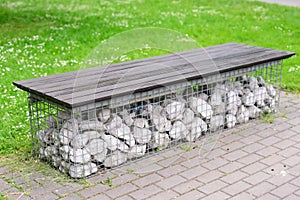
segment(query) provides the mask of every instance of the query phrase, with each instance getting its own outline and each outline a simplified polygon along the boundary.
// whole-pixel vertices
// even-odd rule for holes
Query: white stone
[[[166,133],[162,133],[155,131],[157,132],[153,132],[153,137],[151,142],[150,145],[151,148],[155,148],[160,147],[165,148],[169,145],[170,141],[169,135]]]
[[[257,79],[258,83],[260,86],[264,86],[265,84],[265,82],[262,76],[258,76]]]
[[[236,115],[231,114],[227,114],[225,117],[226,122],[226,126],[229,128],[230,128],[234,127],[237,121],[236,117],[234,116]]]
[[[114,115],[111,119],[111,120],[107,122],[106,126],[105,126],[107,131],[110,132],[113,130],[114,130],[121,127],[123,123],[121,117],[117,116],[119,115]]]
[[[223,102],[219,105],[217,105],[213,106],[213,113],[217,115],[218,114],[224,114],[225,110],[225,103]]]
[[[127,110],[123,110],[120,114],[121,115],[123,120],[126,125],[130,126],[134,123],[133,116],[131,116]]]
[[[223,101],[222,102],[222,97],[220,93],[214,93],[210,96],[209,100],[209,104],[213,106],[221,105]]]
[[[74,149],[70,149],[69,156],[70,160],[74,163],[86,163],[90,161],[91,160],[91,156],[89,152],[85,149],[76,149],[72,148]]]
[[[226,91],[226,87],[225,84],[217,83],[215,87],[214,88],[213,93],[218,94],[221,96],[225,95]]]
[[[59,153],[64,160],[69,160],[69,154],[71,147],[69,145],[66,145],[59,147]]]
[[[95,163],[91,163],[91,162],[83,165],[79,164],[71,164],[69,168],[69,173],[72,178],[81,178],[86,177],[92,174],[97,172],[98,170],[98,169]]]
[[[82,131],[90,130],[99,131],[101,132],[104,131],[104,127],[103,123],[98,121],[99,120],[86,120],[82,121],[79,125],[79,129]]]
[[[242,101],[245,106],[253,106],[255,104],[255,100],[254,95],[251,91],[247,90],[246,91],[245,89],[244,94],[242,97]]]
[[[240,123],[245,123],[249,121],[249,111],[246,107],[242,105],[239,109],[237,115],[237,122]]]
[[[268,96],[275,97],[276,95],[276,91],[272,85],[268,84],[266,85],[267,93],[270,95]]]
[[[148,120],[144,118],[136,118],[134,121],[134,126],[138,127],[139,128],[149,128]]]
[[[94,140],[90,140],[88,144],[87,144],[85,148],[86,148],[87,151],[92,155],[101,154],[99,153],[106,152],[107,150],[107,143],[102,139],[92,139]]]
[[[174,139],[178,139],[185,138],[188,132],[188,131],[184,123],[180,121],[175,121],[173,124],[172,128],[169,133],[170,138]]]
[[[133,135],[135,139],[138,144],[145,144],[149,142],[151,138],[151,134],[152,134],[150,130],[145,128],[142,128],[134,127],[133,131]]]
[[[251,106],[247,109],[249,110],[249,118],[252,119],[259,117],[262,112],[263,111],[255,106]]]
[[[107,156],[103,163],[103,165],[106,167],[110,167],[108,168],[120,165],[127,161],[127,156],[126,154],[122,152],[117,150],[118,151],[115,151],[111,154]]]
[[[190,108],[186,108],[183,113],[183,118],[182,122],[186,125],[191,124],[194,118],[194,113]]]
[[[76,119],[71,119],[73,120],[68,120],[68,121],[64,123],[59,133],[59,138],[61,143],[64,144],[69,144],[69,143],[79,132],[79,128],[78,123]]]
[[[207,125],[201,118],[197,117],[196,116],[189,127],[188,126],[189,132],[186,136],[186,140],[189,141],[194,141],[201,136],[202,132],[206,132],[207,130]]]
[[[111,113],[110,109],[103,109],[99,111],[98,115],[98,119],[102,122],[104,123],[108,121],[110,117]]]
[[[132,138],[130,129],[127,125],[123,124],[118,128],[112,129],[110,130],[110,134],[116,137],[126,140],[130,140],[130,138],[131,136]]]
[[[58,123],[56,119],[51,115],[49,115],[46,119],[46,124],[48,128],[56,128],[57,127],[57,123]]]
[[[128,157],[128,159],[132,159],[136,158],[141,157],[144,155],[145,155],[146,151],[146,145],[136,145],[132,147],[129,151],[127,155]]]
[[[107,148],[111,150],[112,151],[116,150],[118,148],[119,144],[119,143],[123,142],[121,141],[117,138],[111,135],[103,135],[102,138],[105,142],[107,144]]]
[[[152,118],[153,124],[154,124],[156,129],[160,132],[163,132],[170,131],[172,126],[171,123],[171,121],[167,120],[167,118],[163,116],[154,114],[153,116],[152,114]]]
[[[212,107],[205,101],[201,99],[193,97],[192,96],[189,100],[189,105],[192,110],[196,113],[199,113],[203,118],[210,119],[213,113]]]
[[[208,97],[209,98],[207,94],[203,93],[200,93],[198,97],[199,98],[203,99],[204,101],[208,101]]]
[[[254,90],[254,97],[256,101],[257,106],[262,107],[266,104],[264,102],[267,97],[268,96],[267,91],[265,87],[260,87],[255,89]]]
[[[222,115],[216,115],[212,117],[210,121],[210,130],[214,132],[215,131],[217,131],[220,127],[224,125],[224,116]]]
[[[71,141],[71,146],[75,148],[82,148],[87,144],[89,140],[89,136],[86,134],[79,134],[75,136]]]
[[[168,118],[171,120],[173,120],[182,118],[182,114],[184,110],[185,104],[181,102],[173,102],[171,103],[166,106],[166,110]]]

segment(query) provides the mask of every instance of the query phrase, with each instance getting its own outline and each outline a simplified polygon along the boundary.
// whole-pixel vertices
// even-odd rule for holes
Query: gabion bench
[[[123,63],[114,64],[109,66],[92,68],[61,74],[21,81],[13,82],[17,87],[28,92],[33,154],[74,178],[81,178],[93,174],[102,169],[117,167],[124,163],[155,153],[183,142],[190,142],[200,139],[204,135],[218,132],[258,117],[265,112],[275,112],[279,102],[279,94],[278,89],[281,83],[281,76],[282,60],[294,55],[295,53],[233,43],[220,45]]]

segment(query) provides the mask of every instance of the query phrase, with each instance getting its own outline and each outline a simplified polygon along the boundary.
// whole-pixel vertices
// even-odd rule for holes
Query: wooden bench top
[[[49,99],[69,107],[75,107],[98,101],[110,99],[113,96],[117,96],[144,91],[172,84],[195,79],[214,74],[226,72],[272,61],[284,59],[295,55],[295,53],[259,47],[233,43],[225,44],[170,54],[132,61],[104,66],[91,68],[54,75],[26,80],[19,81],[12,83],[19,88],[28,92],[43,96]]]

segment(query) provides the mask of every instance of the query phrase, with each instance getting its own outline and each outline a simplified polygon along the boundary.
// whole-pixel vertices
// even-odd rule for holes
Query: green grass
[[[6,156],[12,153],[18,157],[25,157],[29,155],[30,149],[30,127],[28,117],[26,93],[16,89],[12,84],[13,81],[60,73],[92,66],[110,61],[115,62],[123,61],[163,54],[174,51],[229,42],[236,42],[296,52],[300,53],[300,9],[243,0],[217,0],[181,1],[177,0],[169,1],[152,0],[146,1],[129,0],[123,1],[119,0],[99,1],[94,0],[81,2],[73,0],[59,1],[34,0],[12,1],[0,0],[0,96],[0,120],[0,156]],[[285,61],[283,68],[283,86],[289,90],[300,91],[300,58],[296,56]],[[180,42],[173,42],[174,38],[186,41],[182,47]],[[148,27],[155,27],[163,29],[141,29]],[[141,28],[136,31],[129,31],[137,28]],[[173,32],[170,37],[166,33]],[[111,51],[106,51],[111,47]]]

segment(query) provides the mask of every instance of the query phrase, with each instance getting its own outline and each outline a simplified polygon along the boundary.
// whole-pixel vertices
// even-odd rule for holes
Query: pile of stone
[[[168,96],[161,102],[153,102],[144,103],[143,106],[133,107],[129,105],[120,109],[115,109],[103,108],[99,110],[92,111],[86,115],[72,117],[70,113],[65,111],[59,111],[57,117],[49,116],[46,120],[47,129],[38,131],[39,152],[40,158],[51,162],[53,166],[75,178],[80,178],[88,176],[96,172],[101,168],[111,168],[122,164],[130,160],[136,159],[143,156],[148,152],[157,150],[168,147],[175,142],[190,141],[195,141],[203,134],[233,127],[237,124],[246,122],[250,119],[256,118],[263,112],[271,112],[276,110],[276,91],[273,86],[265,83],[262,77],[249,77],[243,76],[238,78],[235,82],[228,81],[212,85],[206,91],[201,91],[193,90],[188,92],[191,95],[186,95],[186,90],[180,96],[178,93]]]

